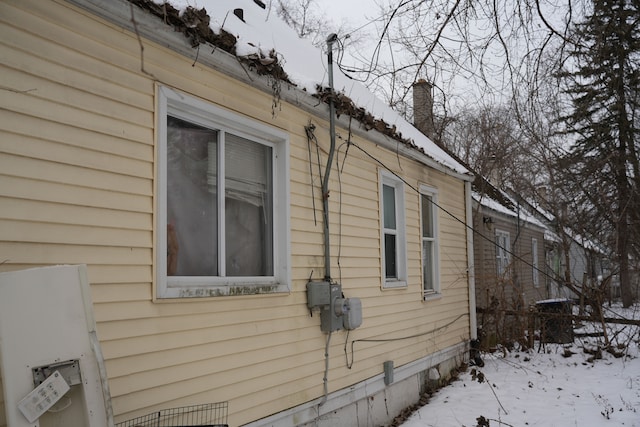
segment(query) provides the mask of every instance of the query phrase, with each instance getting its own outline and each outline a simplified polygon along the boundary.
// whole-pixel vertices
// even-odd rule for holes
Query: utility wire
[[[558,278],[553,276],[546,271],[541,269],[514,252],[498,244],[495,240],[491,239],[472,226],[467,224],[466,221],[459,218],[454,214],[430,198],[430,203],[445,213],[456,221],[464,225],[465,228],[470,230],[483,239],[489,242],[493,245],[509,254],[515,259],[530,267],[543,275],[543,276],[552,280],[558,280]],[[421,194],[420,190],[390,168],[383,162],[353,141],[351,138],[351,132],[349,132],[348,140],[342,145],[347,144],[348,147],[352,146],[356,148],[372,160],[399,179],[417,194]],[[310,128],[311,132],[307,136],[312,137],[316,145],[317,150],[319,146],[317,139],[313,133],[313,129]],[[345,139],[339,136],[337,137],[343,140]],[[318,163],[320,161],[318,152]],[[345,158],[343,162],[347,159]]]
[[[439,209],[448,215],[456,221],[464,225],[466,229],[470,230],[495,246],[503,250],[514,258],[520,261],[524,264],[534,269],[548,278],[555,280],[557,279],[544,270],[542,270],[525,259],[508,249],[503,247],[493,240],[474,228],[473,226],[469,225],[463,220],[459,218],[448,210],[431,199],[430,202]],[[352,141],[349,144],[356,148],[395,176],[404,183],[411,189],[418,194],[421,194],[418,188],[414,186],[401,176],[396,173],[388,167],[380,160]]]
[[[429,335],[447,328],[455,323],[460,319],[464,317],[469,315],[469,313],[464,313],[459,315],[454,319],[442,326],[432,329],[428,331],[416,334],[405,336],[393,338],[389,338],[359,339],[351,341],[351,363],[349,360],[347,350],[348,337],[350,331],[347,331],[347,335],[345,340],[344,351],[347,369],[351,369],[354,362],[354,346],[356,342],[376,342],[380,343],[385,342],[392,342],[409,339],[421,337],[427,335]]]
[[[338,39],[339,49],[339,54],[336,63],[339,69],[347,78],[358,81],[363,82],[367,81],[372,72],[377,66],[380,56],[382,45],[395,15],[399,13],[401,9],[408,4],[413,2],[415,0],[406,0],[401,2],[394,9],[388,19],[385,13],[342,36],[342,39],[346,39],[356,32],[361,30],[367,26],[380,21],[386,21],[383,29],[377,42],[372,54],[367,68],[353,67],[346,67],[341,63],[344,56],[344,45],[341,39]],[[357,73],[366,73],[365,78],[355,78],[347,73]]]

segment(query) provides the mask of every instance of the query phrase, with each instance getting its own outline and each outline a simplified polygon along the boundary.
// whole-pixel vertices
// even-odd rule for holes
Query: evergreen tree
[[[573,70],[560,75],[566,82],[572,102],[571,113],[566,117],[568,130],[575,138],[567,156],[562,159],[562,165],[576,194],[575,207],[581,220],[589,219],[597,228],[594,233],[607,233],[616,252],[623,305],[627,307],[632,304],[629,256],[639,257],[637,243],[640,239],[640,224],[637,219],[640,208],[640,172],[637,153],[640,142],[637,116],[639,112],[640,54],[640,0],[594,0],[593,9],[575,29],[576,41],[570,59]]]

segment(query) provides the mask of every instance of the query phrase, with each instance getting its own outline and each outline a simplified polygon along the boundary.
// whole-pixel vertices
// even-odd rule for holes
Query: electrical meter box
[[[359,327],[362,323],[362,309],[361,302],[359,298],[348,298],[343,300],[342,307],[342,321],[344,329],[349,330],[353,330]]]
[[[337,284],[330,284],[330,295],[329,304],[322,307],[321,310],[321,330],[324,332],[330,332],[342,329],[342,319],[337,314],[334,309],[335,301],[341,298],[342,294],[341,285]]]
[[[326,332],[331,332],[342,329],[352,330],[360,326],[362,322],[362,312],[360,299],[356,298],[344,298],[341,285],[324,281],[313,281],[307,283],[307,305],[310,310],[316,309],[320,309],[321,325],[321,331]]]
[[[307,305],[309,309],[318,308],[324,306],[328,306],[331,302],[331,283],[326,281],[314,281],[307,283]]]

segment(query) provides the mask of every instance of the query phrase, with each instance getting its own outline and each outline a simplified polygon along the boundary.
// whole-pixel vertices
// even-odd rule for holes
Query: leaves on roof
[[[181,32],[190,40],[192,47],[196,47],[203,43],[208,43],[220,48],[229,53],[235,55],[236,37],[222,29],[219,34],[215,34],[210,27],[210,17],[205,9],[195,9],[189,5],[181,16],[179,9],[174,8],[170,3],[157,4],[152,0],[129,0],[129,2],[152,14],[161,18],[166,24],[171,26],[177,31]]]
[[[203,44],[208,44],[221,49],[237,57],[260,75],[269,75],[292,84],[287,74],[282,67],[276,52],[272,50],[266,54],[258,53],[241,57],[237,55],[236,50],[237,37],[221,28],[218,35],[210,28],[211,18],[205,8],[199,9],[188,6],[182,14],[169,3],[157,4],[152,0],[128,0],[129,2],[162,19],[166,24],[171,26],[177,31],[181,32],[190,40],[191,46],[195,48]]]
[[[424,150],[414,144],[412,140],[402,137],[402,134],[397,129],[395,125],[390,125],[383,120],[374,118],[372,114],[361,107],[357,107],[351,98],[345,94],[340,92],[332,92],[329,87],[324,87],[320,85],[316,85],[316,92],[313,96],[328,104],[332,99],[335,107],[337,118],[344,114],[360,122],[366,131],[373,129],[412,148],[424,152]]]

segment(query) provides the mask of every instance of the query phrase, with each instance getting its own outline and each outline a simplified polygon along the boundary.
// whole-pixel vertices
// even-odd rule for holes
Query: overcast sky
[[[318,3],[319,7],[326,11],[328,16],[332,17],[336,22],[340,22],[341,19],[346,18],[353,22],[354,24],[359,25],[366,22],[365,15],[369,16],[369,17],[378,15],[378,7],[373,0],[319,0]]]

